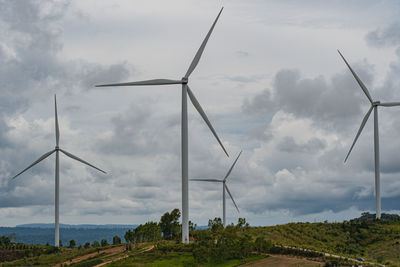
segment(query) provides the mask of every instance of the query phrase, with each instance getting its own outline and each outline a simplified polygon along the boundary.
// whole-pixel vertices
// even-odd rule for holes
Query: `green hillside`
[[[266,227],[251,227],[249,230],[253,238],[260,236],[270,240],[275,244],[296,247],[306,248],[355,258],[359,257],[376,262],[396,265],[400,266],[400,217],[396,215],[384,215],[381,220],[374,220],[372,214],[364,213],[362,217],[352,220],[339,223],[291,223],[283,225],[270,226]]]

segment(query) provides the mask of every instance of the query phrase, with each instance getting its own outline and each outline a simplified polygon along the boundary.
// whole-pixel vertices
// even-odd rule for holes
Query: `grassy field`
[[[400,222],[376,221],[369,221],[365,222],[356,222],[352,223],[348,222],[340,223],[292,223],[281,225],[266,227],[258,227],[250,228],[249,231],[254,238],[262,236],[270,240],[275,244],[280,244],[288,246],[306,248],[318,251],[328,252],[334,254],[357,258],[362,257],[371,261],[395,265],[400,266]]]
[[[236,266],[261,259],[265,258],[266,256],[257,255],[249,257],[245,259],[239,260],[229,260],[222,263],[208,263],[199,265],[193,258],[192,253],[188,252],[174,252],[163,255],[158,253],[150,252],[145,253],[141,254],[124,259],[106,265],[104,266],[111,267],[128,267],[132,266],[157,267],[167,267],[171,266],[184,267],[194,266],[211,267],[213,266],[218,267],[227,267]]]
[[[266,258],[242,265],[241,267],[261,267],[265,266],[284,267],[317,267],[322,266],[325,264],[305,259],[297,258],[292,257],[271,255],[271,256]]]
[[[101,263],[107,266],[209,266],[236,266],[250,262],[256,264],[257,260],[266,265],[278,266],[282,263],[289,267],[292,261],[295,266],[318,266],[317,262],[304,260],[308,257],[314,257],[315,260],[328,261],[332,260],[322,256],[312,256],[297,249],[291,252],[289,247],[303,248],[342,256],[346,258],[357,258],[361,257],[371,262],[376,262],[390,266],[400,266],[400,221],[374,220],[359,221],[355,220],[350,222],[336,223],[292,223],[267,227],[231,228],[228,232],[224,228],[206,240],[207,235],[203,235],[203,241],[198,234],[197,244],[183,246],[172,241],[164,241],[156,243],[156,250],[153,242],[142,243],[128,252],[125,251],[125,245],[96,248],[63,248],[56,253],[46,252],[50,247],[40,246],[31,246],[22,259],[0,263],[0,267],[13,266],[60,266],[64,264],[77,267],[90,267]],[[262,252],[273,253],[270,257],[252,254],[256,249],[254,241],[258,237],[262,237],[272,242],[276,246]],[[199,256],[204,255],[211,252],[219,257],[209,257],[204,260],[199,260]],[[193,256],[194,254],[200,262],[204,262],[221,260],[222,264],[215,262],[198,264]],[[236,252],[235,257],[222,254],[231,250]],[[242,255],[243,243],[249,248],[248,253]],[[42,254],[34,257],[35,250],[42,249]],[[216,244],[225,245],[226,247],[212,247]],[[219,242],[226,242],[219,244],[216,240],[219,235]],[[205,249],[198,254],[199,248]],[[287,256],[273,254],[289,254]],[[298,259],[292,256],[299,255]],[[206,229],[202,233],[208,233]],[[234,260],[222,260],[235,258]],[[234,239],[224,239],[230,237]]]

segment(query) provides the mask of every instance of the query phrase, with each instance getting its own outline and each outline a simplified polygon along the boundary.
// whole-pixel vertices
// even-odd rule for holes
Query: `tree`
[[[133,236],[133,232],[130,230],[129,230],[125,233],[124,237],[126,241],[126,242],[131,243],[129,242],[133,242],[134,237]]]
[[[1,236],[0,239],[0,246],[4,246],[2,247],[8,246],[11,242],[9,237],[5,236]]]
[[[84,245],[84,248],[89,248],[90,246],[90,242],[86,242]]]
[[[100,247],[100,243],[96,240],[95,240],[92,245],[92,246],[96,248],[99,247]]]
[[[189,220],[189,231],[192,232],[196,230],[197,226],[198,225]]]
[[[249,224],[247,223],[245,218],[238,218],[238,222],[236,226],[239,229],[244,230],[242,229],[247,229],[249,228]]]
[[[113,245],[116,245],[121,244],[121,238],[119,236],[115,235],[113,238]]]
[[[101,246],[103,247],[108,245],[108,243],[106,239],[102,239],[101,242]]]
[[[210,219],[209,218],[208,225],[211,229],[212,232],[215,233],[220,232],[224,229],[221,218],[217,217],[212,220]]]
[[[178,237],[180,229],[179,219],[181,215],[179,209],[175,209],[170,212],[169,214],[167,211],[164,215],[163,214],[160,220],[160,226],[164,239],[173,239]]]
[[[70,248],[74,248],[76,245],[75,239],[74,241],[73,239],[69,241],[69,246]]]
[[[265,240],[265,238],[260,236],[261,237],[257,237],[254,243],[254,247],[257,252],[262,253],[268,252],[272,246],[272,242],[269,240]]]

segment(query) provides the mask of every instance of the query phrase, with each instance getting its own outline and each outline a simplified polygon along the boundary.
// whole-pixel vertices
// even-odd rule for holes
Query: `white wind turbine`
[[[365,125],[373,109],[374,111],[374,145],[375,167],[375,183],[376,205],[376,219],[381,219],[381,209],[380,186],[380,169],[379,146],[379,142],[378,119],[378,106],[389,107],[400,106],[400,102],[390,102],[382,103],[379,101],[373,101],[372,97],[366,87],[353,70],[348,63],[339,50],[338,51],[340,55],[350,70],[359,85],[365,94],[369,101],[371,105],[369,109],[363,119],[359,129],[352,144],[348,153],[344,161],[346,162],[353,148]]]
[[[224,228],[226,224],[226,203],[225,190],[227,191],[237,210],[239,213],[239,210],[226,184],[226,181],[236,163],[240,156],[242,152],[241,150],[239,154],[232,165],[223,179],[189,179],[192,181],[196,181],[213,182],[222,183],[223,199],[223,224]]]
[[[59,245],[59,150],[67,156],[73,159],[85,164],[102,172],[106,174],[106,172],[77,157],[66,151],[60,148],[59,147],[59,142],[60,134],[58,122],[57,108],[56,95],[54,96],[55,104],[55,121],[56,141],[56,145],[54,149],[46,153],[26,168],[12,178],[13,179],[20,175],[52,154],[56,151],[55,174],[55,246],[58,247]]]
[[[188,79],[190,75],[196,67],[204,50],[208,40],[212,32],[223,9],[222,7],[219,13],[206,36],[191,63],[184,77],[179,80],[161,79],[157,79],[133,82],[112,84],[96,85],[96,87],[117,86],[137,86],[160,85],[182,84],[182,104],[181,127],[181,149],[182,159],[181,157],[182,165],[182,243],[189,243],[189,226],[188,221],[189,221],[188,178],[188,132],[187,109],[187,96],[188,94],[192,103],[204,120],[215,137],[227,156],[229,156],[208,118],[188,85]]]

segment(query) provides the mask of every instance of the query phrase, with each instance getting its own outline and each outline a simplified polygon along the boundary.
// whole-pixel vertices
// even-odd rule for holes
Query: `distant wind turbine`
[[[372,97],[366,87],[348,63],[344,57],[338,49],[340,55],[350,70],[359,85],[368,99],[371,104],[369,109],[363,119],[360,127],[358,131],[347,155],[344,162],[346,162],[353,148],[365,125],[373,109],[374,111],[374,145],[375,167],[375,183],[376,205],[376,219],[381,219],[381,208],[380,185],[380,169],[379,146],[379,142],[378,119],[378,111],[377,107],[380,106],[387,107],[400,106],[400,102],[390,102],[382,103],[379,101],[373,101]]]
[[[55,104],[55,124],[56,140],[56,144],[55,149],[48,152],[43,155],[37,160],[12,178],[14,179],[32,167],[48,157],[55,152],[56,152],[55,176],[55,246],[59,248],[59,150],[67,156],[73,159],[85,164],[102,172],[106,174],[106,172],[79,158],[64,150],[59,147],[59,142],[60,134],[58,122],[57,108],[56,95],[54,96]]]
[[[239,213],[239,210],[226,184],[226,181],[236,163],[240,156],[242,152],[241,150],[239,154],[232,165],[223,179],[191,179],[189,180],[194,181],[213,182],[222,183],[223,199],[223,224],[225,228],[226,222],[226,203],[225,190],[227,191],[237,210]]]
[[[189,243],[189,211],[188,188],[188,131],[187,108],[187,96],[188,94],[192,103],[204,120],[215,137],[227,156],[229,156],[208,118],[188,85],[188,79],[190,75],[196,67],[204,50],[208,40],[212,32],[223,9],[222,7],[219,13],[206,36],[191,63],[184,77],[179,80],[161,79],[157,79],[134,82],[112,84],[96,85],[96,87],[121,86],[137,86],[160,85],[182,84],[182,100],[181,135],[182,171],[182,243]]]

